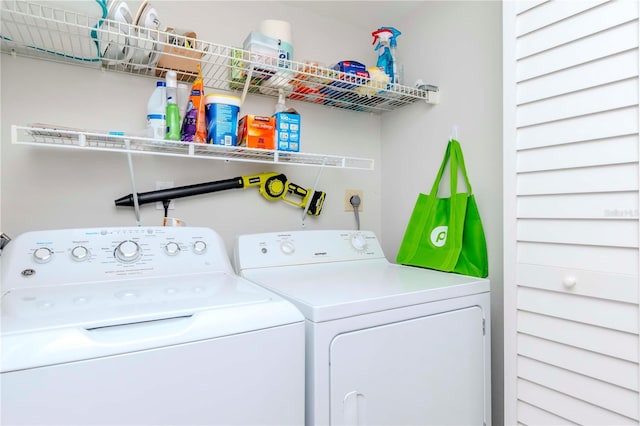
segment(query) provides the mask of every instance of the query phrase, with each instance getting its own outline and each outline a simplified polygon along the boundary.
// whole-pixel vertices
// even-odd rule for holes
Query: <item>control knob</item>
[[[295,246],[293,242],[291,241],[286,240],[281,242],[280,247],[280,248],[283,254],[289,255],[293,254],[295,251]]]
[[[207,250],[207,246],[205,242],[200,240],[193,243],[193,250],[195,254],[203,254]]]
[[[89,251],[86,247],[82,246],[75,246],[71,251],[71,256],[73,260],[78,261],[84,261],[90,258],[90,253]]]
[[[53,254],[52,250],[46,247],[41,247],[37,249],[36,249],[33,254],[34,260],[38,263],[45,263],[49,262],[52,258]]]
[[[351,236],[351,244],[353,248],[357,251],[362,251],[366,250],[367,246],[367,242],[365,236],[360,233],[356,233]]]
[[[179,254],[180,250],[179,244],[175,242],[170,242],[165,245],[164,249],[166,254],[170,256],[174,256],[178,254]]]
[[[114,253],[116,258],[121,261],[127,263],[133,262],[139,258],[141,254],[141,248],[135,241],[127,240],[120,243],[116,248]]]

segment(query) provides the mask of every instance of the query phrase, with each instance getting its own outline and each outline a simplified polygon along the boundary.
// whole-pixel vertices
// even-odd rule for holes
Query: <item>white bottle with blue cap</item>
[[[157,81],[155,90],[154,91],[149,99],[147,106],[147,136],[156,139],[164,139],[166,132],[166,106],[167,100],[166,89],[166,85],[165,81]]]

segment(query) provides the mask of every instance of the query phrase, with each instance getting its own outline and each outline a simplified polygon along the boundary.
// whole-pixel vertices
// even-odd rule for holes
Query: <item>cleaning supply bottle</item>
[[[200,65],[197,68],[198,72],[197,77],[192,86],[190,100],[194,109],[196,109],[195,128],[195,133],[193,133],[189,140],[199,143],[207,143],[209,138],[207,131],[208,124],[206,118],[206,106],[204,88],[204,82]]]
[[[278,101],[275,106],[275,113],[284,112],[286,109],[284,91],[283,89],[279,89],[279,96]]]
[[[156,139],[164,139],[166,131],[166,103],[167,99],[166,90],[166,83],[163,81],[157,81],[155,89],[148,101],[147,108],[147,136]]]
[[[181,137],[180,127],[180,115],[179,108],[177,104],[177,73],[171,70],[167,72],[166,77],[167,100],[166,111],[166,132],[165,139],[179,141]]]

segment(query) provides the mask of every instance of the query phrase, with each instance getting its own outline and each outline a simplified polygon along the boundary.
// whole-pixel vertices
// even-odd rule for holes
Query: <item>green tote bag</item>
[[[402,241],[397,257],[397,263],[484,278],[488,276],[488,261],[485,237],[480,217],[464,163],[464,159],[459,142],[453,139],[449,141],[445,155],[429,195],[419,194]],[[450,196],[446,198],[438,198],[438,191],[447,163],[450,163]],[[467,192],[458,192],[457,185],[459,172],[464,178]]]

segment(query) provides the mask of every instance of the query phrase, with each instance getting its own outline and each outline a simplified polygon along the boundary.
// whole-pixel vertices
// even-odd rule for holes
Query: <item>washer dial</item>
[[[170,242],[165,245],[164,250],[167,255],[171,256],[175,256],[179,254],[180,250],[179,244],[175,242]]]
[[[47,247],[41,247],[37,249],[36,249],[33,254],[34,260],[38,263],[45,263],[49,262],[52,258],[53,254],[53,251]]]
[[[72,259],[79,262],[88,260],[90,257],[90,252],[86,247],[82,246],[75,246],[71,251],[71,255]]]
[[[207,248],[207,246],[205,242],[200,240],[196,241],[195,241],[193,245],[193,250],[195,254],[202,254],[206,252]]]
[[[141,253],[141,248],[135,241],[127,240],[120,243],[116,248],[114,253],[116,258],[121,261],[126,263],[130,263],[136,261],[140,257]]]

